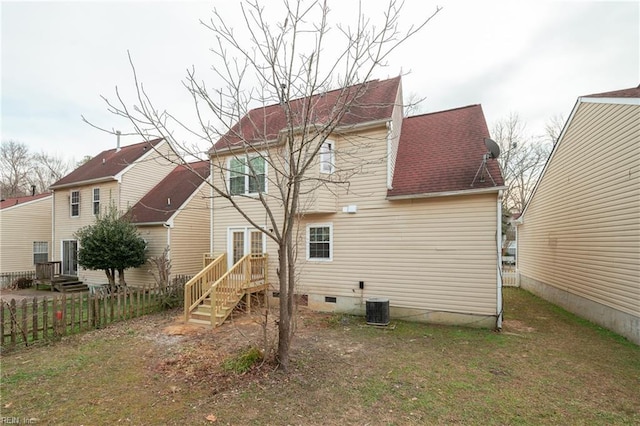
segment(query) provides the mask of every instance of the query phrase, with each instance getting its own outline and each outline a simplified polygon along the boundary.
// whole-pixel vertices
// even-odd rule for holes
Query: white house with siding
[[[640,87],[579,97],[523,213],[517,226],[518,266],[521,286],[562,307],[602,326],[610,329],[640,344]]]
[[[95,223],[96,216],[113,204],[119,211],[125,211],[135,205],[153,188],[175,169],[176,154],[170,144],[163,139],[156,139],[103,151],[49,187],[53,193],[53,219],[51,259],[62,262],[62,274],[76,277],[85,284],[101,284],[107,282],[103,271],[85,270],[77,265],[78,242],[74,234],[81,228]],[[125,277],[131,272],[125,272]]]
[[[499,328],[502,310],[500,270],[501,196],[503,181],[496,159],[489,159],[483,168],[483,157],[487,150],[484,140],[489,134],[481,106],[475,105],[403,119],[403,101],[400,77],[387,80],[367,82],[357,104],[348,110],[334,133],[328,136],[311,176],[330,179],[332,174],[344,167],[360,166],[360,170],[350,178],[348,186],[322,187],[304,195],[297,220],[299,237],[298,262],[299,280],[295,291],[315,310],[363,314],[369,298],[388,298],[391,318]],[[270,227],[257,194],[259,190],[268,203],[277,206],[275,172],[259,157],[245,156],[246,148],[242,140],[263,141],[272,161],[280,161],[282,140],[277,137],[285,122],[281,105],[251,110],[210,152],[213,181],[219,187],[227,187],[235,194],[234,201],[257,223]],[[276,267],[278,254],[275,245],[236,211],[225,198],[214,197],[212,218],[212,252],[227,252],[230,265],[246,253],[269,253],[271,296],[277,297]],[[342,92],[334,91],[312,99],[311,104],[332,103]],[[257,179],[247,179],[249,163],[258,173]]]
[[[52,193],[43,193],[30,196],[8,198],[0,201],[0,273],[35,271],[35,263],[48,261],[51,255],[52,217]]]

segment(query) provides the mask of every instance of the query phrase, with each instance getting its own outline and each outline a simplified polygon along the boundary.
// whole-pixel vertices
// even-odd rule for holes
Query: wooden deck
[[[58,261],[36,263],[36,285],[49,286],[51,291],[55,291],[67,293],[72,292],[88,291],[88,286],[80,281],[79,281],[77,276],[65,275],[61,273],[62,266],[62,262]]]

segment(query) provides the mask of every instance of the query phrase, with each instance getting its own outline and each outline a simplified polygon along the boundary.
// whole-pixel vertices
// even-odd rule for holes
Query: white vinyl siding
[[[640,106],[583,102],[579,104],[568,127],[550,161],[523,218],[524,222],[518,229],[518,263],[523,280],[531,279],[561,290],[632,315],[640,316],[640,201]]]

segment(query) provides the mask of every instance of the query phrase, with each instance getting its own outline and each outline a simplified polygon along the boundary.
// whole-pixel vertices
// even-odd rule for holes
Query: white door
[[[249,253],[254,254],[261,254],[265,252],[265,241],[264,234],[260,231],[254,228],[230,228],[228,231],[228,267],[230,268],[241,259],[244,255]]]

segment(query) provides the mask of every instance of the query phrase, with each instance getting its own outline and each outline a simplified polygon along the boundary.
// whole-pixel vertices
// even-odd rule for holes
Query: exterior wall
[[[124,172],[121,178],[121,190],[119,202],[119,209],[124,210],[131,207],[170,173],[177,165],[162,157],[164,156],[175,160],[177,159],[174,151],[168,143],[164,142],[157,147],[158,151],[152,150],[146,155],[136,161],[135,165]]]
[[[179,214],[174,218],[173,227],[169,230],[170,236],[172,275],[194,275],[202,269],[202,254],[209,251],[210,224],[209,209],[209,185],[202,185],[198,191]]]
[[[33,261],[33,241],[48,242],[49,259],[52,259],[52,201],[52,197],[46,197],[37,200],[0,210],[0,273],[36,270]]]
[[[364,313],[366,298],[384,297],[389,299],[392,317],[432,322],[474,325],[492,327],[496,325],[497,281],[497,193],[400,201],[387,201],[387,128],[383,125],[375,130],[334,138],[343,163],[336,164],[338,169],[359,169],[349,180],[349,186],[337,188],[337,213],[307,213],[300,218],[298,230],[300,279],[297,292],[308,295],[309,306],[315,310]],[[213,219],[213,252],[228,251],[227,239],[229,227],[247,226],[247,222],[225,200],[217,198],[214,202]],[[333,259],[329,261],[306,261],[306,225],[327,223],[333,226]],[[254,200],[238,199],[238,203],[259,223],[268,226],[263,208]],[[266,251],[270,254],[270,277],[273,290],[277,291],[276,275],[277,249],[269,240]],[[335,297],[335,303],[326,302],[325,297]],[[355,213],[342,212],[349,205]],[[359,281],[364,281],[364,289],[359,288]]]
[[[115,181],[56,190],[54,194],[54,243],[53,260],[61,260],[62,240],[75,240],[74,234],[79,228],[96,223],[93,213],[93,188],[100,188],[101,202],[101,211],[103,211],[112,203],[121,211],[131,207],[175,168],[175,164],[163,158],[161,154],[175,159],[175,154],[171,147],[168,143],[164,142],[158,148],[159,152],[151,150],[139,159],[123,173],[119,182]],[[79,267],[78,272],[79,279],[88,284],[100,284],[106,282],[106,277],[103,271],[95,271],[85,270]],[[76,217],[70,217],[70,193],[75,190],[80,190],[80,215]],[[148,272],[125,272],[128,282],[130,276],[133,281],[147,279]]]
[[[138,231],[140,235],[147,243],[147,256],[149,259],[153,257],[161,256],[165,248],[169,243],[169,230],[161,225],[154,225],[152,226],[138,226]],[[134,286],[139,286],[153,284],[155,283],[155,279],[151,271],[155,272],[156,268],[154,264],[149,262],[137,268],[129,269],[125,270],[125,278],[127,285]],[[105,277],[103,271],[101,276]]]
[[[95,217],[93,213],[93,188],[100,188],[101,206],[101,212],[112,203],[117,204],[119,197],[119,184],[115,181],[96,184],[62,189],[54,191],[53,198],[54,229],[53,231],[54,239],[52,260],[61,261],[62,240],[76,240],[74,233],[81,228],[95,223]],[[80,191],[79,216],[75,217],[71,217],[70,198],[71,192],[76,190]],[[105,281],[101,277],[100,282]],[[85,271],[90,274],[92,271]],[[105,273],[101,273],[103,277]]]
[[[640,137],[639,106],[581,102],[578,106],[568,127],[549,163],[534,195],[525,212],[522,225],[518,226],[518,263],[522,287],[544,296],[553,296],[550,300],[578,314],[612,329],[640,343],[640,216]]]

